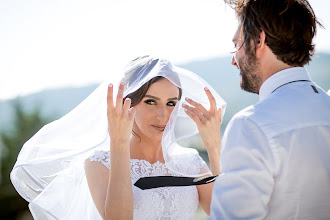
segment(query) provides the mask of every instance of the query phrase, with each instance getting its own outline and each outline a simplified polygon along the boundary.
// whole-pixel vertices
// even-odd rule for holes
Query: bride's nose
[[[160,121],[165,121],[167,119],[168,115],[168,114],[167,110],[165,106],[161,106],[157,109],[156,118]]]

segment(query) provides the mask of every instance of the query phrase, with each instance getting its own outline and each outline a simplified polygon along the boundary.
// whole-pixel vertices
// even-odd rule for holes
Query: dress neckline
[[[146,162],[147,164],[152,165],[158,164],[165,165],[165,163],[159,161],[159,160],[153,163],[150,162],[144,159],[142,159],[130,158],[131,163],[133,161],[134,162],[138,162],[138,161],[142,162]],[[108,154],[110,154],[110,151],[103,151],[106,152]]]
[[[148,164],[152,165],[159,164],[164,165],[166,164],[159,161],[155,161],[157,162],[152,163],[146,160],[142,159],[137,159],[131,158],[130,160],[134,162],[138,161],[142,162],[140,161],[145,162]]]

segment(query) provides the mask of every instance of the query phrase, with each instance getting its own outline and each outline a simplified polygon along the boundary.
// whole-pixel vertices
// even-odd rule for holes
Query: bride
[[[209,215],[213,183],[198,186],[164,187],[143,190],[133,185],[139,178],[153,176],[180,176],[201,177],[220,174],[220,128],[225,106],[225,102],[206,82],[193,73],[171,65],[169,61],[148,56],[143,56],[131,61],[120,84],[116,82],[112,84],[102,84],[96,91],[74,110],[63,118],[44,127],[24,145],[11,174],[13,184],[22,197],[30,202],[29,207],[34,218],[39,219],[167,219],[192,219],[199,204]],[[177,141],[196,134],[200,134],[209,157],[211,170],[195,150],[178,146]]]

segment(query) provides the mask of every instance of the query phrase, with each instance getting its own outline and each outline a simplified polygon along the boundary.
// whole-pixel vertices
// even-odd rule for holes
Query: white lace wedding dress
[[[133,185],[132,187],[133,191],[134,209],[134,219],[142,219],[146,220],[150,219],[168,220],[181,219],[179,220],[192,219],[198,207],[199,199],[198,191],[196,186],[178,187],[164,187],[146,190],[142,190]],[[157,162],[152,164],[145,160],[131,159],[131,167],[132,185],[141,177],[154,176],[180,176],[168,169],[164,163]],[[110,153],[106,151],[96,151],[93,155],[88,158],[92,161],[96,161],[100,162],[110,169]],[[200,169],[203,165],[205,163],[200,156],[196,156],[193,163],[188,164],[192,173],[198,174]]]

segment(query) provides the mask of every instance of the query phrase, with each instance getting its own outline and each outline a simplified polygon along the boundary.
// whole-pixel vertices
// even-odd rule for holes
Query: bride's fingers
[[[209,117],[209,113],[205,107],[199,103],[195,101],[194,101],[191,99],[186,97],[186,99],[185,100],[190,104],[196,108],[202,113],[204,114],[204,116],[208,118]]]
[[[222,110],[220,107],[217,112],[218,114],[218,118],[220,121],[221,124],[222,122]]]
[[[201,125],[201,122],[198,116],[193,113],[187,109],[185,109],[185,113],[195,122],[198,127]]]
[[[192,115],[196,116],[198,120],[199,121],[204,123],[205,122],[205,118],[203,114],[197,109],[193,107],[191,107],[185,104],[182,105],[185,110],[186,113],[191,113],[187,115],[189,116],[196,122],[191,116]]]
[[[204,89],[207,96],[210,102],[210,112],[214,112],[217,108],[216,104],[216,100],[209,89],[206,87]]]
[[[122,112],[124,116],[127,116],[128,114],[128,110],[130,109],[131,103],[131,99],[130,98],[126,98],[123,105]]]
[[[136,109],[133,107],[129,109],[128,112],[128,118],[129,120],[133,120],[135,116],[136,112]]]
[[[112,110],[114,108],[113,103],[113,85],[110,83],[108,86],[107,101],[107,105],[109,110]]]
[[[121,113],[122,111],[123,99],[124,87],[125,83],[123,82],[121,82],[119,86],[118,92],[116,100],[116,109],[117,113]]]

